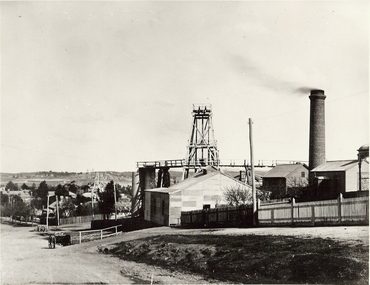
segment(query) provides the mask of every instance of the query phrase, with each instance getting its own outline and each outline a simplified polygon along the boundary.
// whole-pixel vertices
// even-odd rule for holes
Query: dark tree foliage
[[[65,185],[58,184],[55,189],[55,194],[58,198],[58,199],[62,196],[67,196],[69,195],[69,191],[67,190]]]
[[[5,189],[5,190],[14,191],[18,190],[18,186],[15,182],[15,184],[11,181],[10,181],[6,184]]]
[[[103,218],[104,220],[109,219],[110,214],[114,212],[115,211],[114,190],[114,183],[115,182],[111,181],[106,186],[104,191],[100,191],[99,194],[99,199],[98,206],[100,210],[101,214],[103,214]],[[118,201],[119,195],[119,193],[117,189],[116,190],[116,201]]]
[[[82,204],[82,203],[78,205],[76,209],[76,215],[78,216],[82,216],[91,215],[92,213],[92,211],[91,204]]]
[[[82,188],[80,189],[82,189],[84,193],[88,191],[90,188],[90,186],[88,185],[84,185],[80,187]]]
[[[72,192],[76,194],[78,190],[78,187],[75,183],[75,181],[73,181],[68,184],[66,186],[68,190],[68,191]]]
[[[29,189],[28,185],[24,183],[23,183],[21,187],[22,190],[26,190]]]
[[[33,197],[41,200],[41,204],[45,206],[46,206],[47,200],[48,191],[52,190],[52,188],[47,185],[46,181],[42,181],[39,186],[39,187],[33,190],[31,188],[31,193]]]
[[[14,196],[9,197],[9,203],[3,206],[2,204],[1,209],[1,215],[4,216],[12,216],[17,218],[22,217],[26,218],[26,219],[34,214],[34,208],[23,201],[21,197],[17,195],[12,195]]]
[[[1,193],[1,199],[0,197],[1,201],[1,205],[4,206],[8,204],[9,202],[9,196],[6,194],[2,192]]]
[[[42,200],[39,196],[39,198],[33,198],[31,201],[31,206],[35,208],[36,209],[42,210],[40,209],[42,209],[44,205]]]

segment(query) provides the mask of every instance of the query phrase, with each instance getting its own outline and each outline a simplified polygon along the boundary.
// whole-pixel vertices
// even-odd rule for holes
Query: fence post
[[[366,202],[365,206],[366,204],[365,215],[365,221],[368,222],[369,220],[369,199],[367,199]]]
[[[342,221],[342,205],[343,197],[342,193],[340,193],[338,199],[337,198],[338,204],[338,222],[341,223]]]
[[[311,221],[314,226],[315,223],[315,207],[313,204],[311,207]]]
[[[295,198],[292,198],[291,203],[291,224],[294,225],[294,210]]]
[[[274,209],[271,209],[271,224],[274,224]]]
[[[103,237],[103,230],[101,230],[101,240]]]
[[[79,242],[81,245],[82,241],[82,233],[80,230],[79,235]]]
[[[116,226],[115,228],[116,236],[118,232],[118,226]]]

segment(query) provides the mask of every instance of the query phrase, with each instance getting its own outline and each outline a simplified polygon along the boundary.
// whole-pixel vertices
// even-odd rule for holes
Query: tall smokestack
[[[311,90],[311,94],[309,97],[311,101],[310,108],[310,124],[309,147],[309,171],[321,164],[326,162],[325,149],[325,99],[326,97],[323,90]]]

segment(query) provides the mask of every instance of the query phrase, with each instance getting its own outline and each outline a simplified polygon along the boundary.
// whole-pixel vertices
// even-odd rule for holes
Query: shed
[[[184,180],[167,188],[158,188],[145,190],[144,219],[162,225],[172,225],[180,223],[181,211],[200,210],[206,208],[213,208],[218,204],[223,204],[227,202],[224,199],[224,193],[227,189],[237,187],[252,191],[250,187],[228,175],[212,167],[208,167],[200,172],[191,177]]]
[[[282,198],[286,195],[288,187],[295,187],[306,186],[308,183],[308,176],[309,172],[308,167],[304,164],[298,163],[296,164],[285,164],[277,165],[272,169],[264,175],[262,177],[262,186],[264,190],[272,192],[272,196],[276,198]]]
[[[327,197],[332,196],[336,196],[340,193],[359,191],[359,173],[358,160],[341,160],[337,161],[329,161],[320,165],[315,168],[311,170],[311,176],[314,181],[314,185],[319,196]],[[362,183],[361,184],[361,191],[369,191],[369,164],[367,160],[362,161],[361,176]]]

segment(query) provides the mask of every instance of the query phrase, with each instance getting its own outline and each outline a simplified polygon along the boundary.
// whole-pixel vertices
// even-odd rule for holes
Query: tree
[[[47,181],[42,181],[37,189],[31,190],[32,195],[34,198],[38,198],[41,200],[41,204],[46,206],[48,193],[50,189],[46,182]]]
[[[26,219],[30,216],[32,215],[32,207],[31,207],[23,201],[21,197],[17,195],[13,195],[10,199],[11,199],[11,205],[12,203],[11,210],[11,215],[14,216],[19,217],[23,217]]]
[[[43,208],[44,204],[41,198],[39,196],[38,198],[34,198],[30,201],[32,202],[30,203],[33,208],[41,210]]]
[[[72,192],[76,194],[78,190],[78,187],[75,183],[75,181],[73,181],[68,184],[66,186],[69,192]]]
[[[100,210],[100,211],[103,215],[103,220],[109,219],[110,214],[114,212],[115,210],[114,189],[114,183],[115,182],[111,181],[106,186],[104,191],[100,191],[98,195],[99,195],[99,199],[98,206]],[[119,195],[117,188],[116,191],[116,201],[118,201]]]
[[[69,191],[66,189],[65,185],[58,184],[55,189],[55,194],[58,198],[59,200],[61,196],[67,196],[69,195]]]
[[[10,181],[6,184],[5,189],[5,190],[14,191],[18,190],[18,188],[17,184],[15,184],[11,181]]]
[[[1,201],[1,205],[4,206],[8,204],[9,202],[9,196],[6,194],[2,192],[0,194],[1,194],[1,198],[0,196]]]
[[[29,189],[28,185],[24,183],[23,183],[21,187],[22,190],[26,190]]]
[[[76,206],[75,205],[70,197],[66,198],[64,198],[62,203],[61,204],[60,208],[61,216],[66,217],[70,217],[74,215],[76,210]]]
[[[241,185],[237,185],[233,187],[227,187],[224,192],[224,197],[227,202],[230,206],[235,206],[237,207],[241,205],[248,205],[252,204],[252,190]]]

